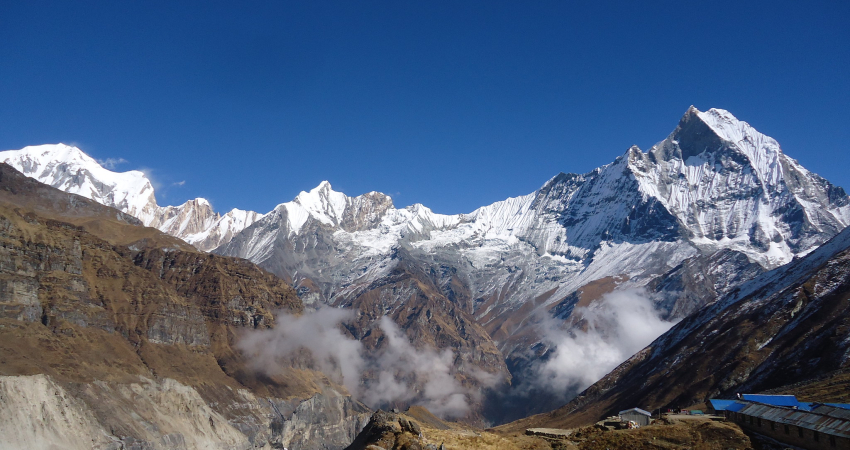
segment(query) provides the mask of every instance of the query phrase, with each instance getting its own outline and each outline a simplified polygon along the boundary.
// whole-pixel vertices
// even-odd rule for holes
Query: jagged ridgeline
[[[174,207],[158,207],[150,184],[140,172],[113,173],[77,149],[59,144],[0,153],[0,159],[39,181],[116,208],[205,251],[247,259],[291,283],[309,311],[326,304],[351,313],[328,322],[332,328],[344,322],[346,339],[355,340],[362,378],[341,381],[372,407],[424,404],[443,409],[443,416],[480,424],[499,423],[560,406],[685,317],[712,304],[757,275],[787,263],[832,238],[850,222],[850,202],[845,192],[787,157],[776,142],[722,109],[701,112],[691,107],[670,136],[645,152],[633,146],[611,163],[585,174],[558,174],[533,193],[485,206],[468,214],[440,215],[419,204],[397,209],[389,196],[375,192],[353,197],[334,191],[327,181],[264,214],[235,210],[221,216],[202,198]],[[427,361],[444,368],[431,372],[412,369],[416,361]],[[450,390],[427,389],[436,378]],[[396,355],[410,364],[393,363],[386,355]],[[333,366],[334,377],[346,371]]]

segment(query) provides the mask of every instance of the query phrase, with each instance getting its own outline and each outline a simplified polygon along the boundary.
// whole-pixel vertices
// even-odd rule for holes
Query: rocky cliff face
[[[316,370],[307,367],[283,368],[276,373],[259,375],[251,369],[234,345],[241,330],[274,326],[274,310],[298,313],[304,308],[292,288],[273,275],[244,260],[199,253],[184,243],[182,248],[158,245],[171,239],[154,230],[127,223],[126,216],[91,201],[66,194],[26,179],[5,165],[0,167],[0,362],[0,418],[0,434],[11,447],[58,444],[66,448],[279,448],[313,449],[344,448],[368,419],[368,410]],[[49,210],[55,205],[73,205],[75,224],[44,217],[34,211]],[[141,238],[120,246],[129,236]]]

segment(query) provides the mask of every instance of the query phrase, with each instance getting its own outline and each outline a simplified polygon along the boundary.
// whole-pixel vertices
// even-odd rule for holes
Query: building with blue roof
[[[823,403],[799,402],[794,395],[765,395],[745,394],[736,400],[712,399],[708,401],[716,413],[725,415],[727,419],[733,421],[747,431],[766,436],[780,442],[807,449],[850,449],[850,405],[838,403],[825,404]]]

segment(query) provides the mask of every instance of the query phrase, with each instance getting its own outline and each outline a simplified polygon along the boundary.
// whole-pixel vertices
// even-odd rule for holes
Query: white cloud
[[[129,162],[123,158],[107,158],[102,160],[97,160],[97,163],[106,169],[113,170],[119,165]]]
[[[280,370],[299,356],[304,349],[308,351],[315,366],[335,381],[342,384],[357,398],[374,408],[394,403],[416,404],[424,406],[435,414],[444,418],[461,417],[469,413],[469,399],[478,399],[480,395],[477,390],[466,388],[456,379],[455,355],[450,349],[415,348],[404,333],[389,317],[383,316],[376,325],[384,332],[387,345],[375,354],[368,354],[362,343],[341,331],[341,325],[353,317],[352,311],[328,308],[297,316],[283,313],[277,314],[275,328],[267,330],[250,330],[239,340],[238,347],[249,356],[255,369],[271,374]],[[498,377],[482,371],[470,370],[465,374],[477,379],[482,386],[493,386]],[[360,377],[367,368],[377,374],[376,379],[364,381]]]
[[[312,313],[306,313],[299,316],[283,313],[276,315],[276,328],[265,330],[253,330],[245,334],[238,343],[238,347],[252,357],[251,360],[257,369],[270,373],[277,371],[283,366],[287,364],[286,359],[303,349],[308,349],[317,368],[353,393],[359,391],[359,379],[363,364],[362,350],[360,342],[352,339],[340,330],[339,325],[352,317],[352,311],[328,308],[324,308]]]
[[[370,384],[362,395],[363,401],[370,405],[379,405],[397,401],[414,403],[424,406],[433,413],[444,418],[465,416],[469,411],[469,403],[467,397],[474,394],[464,388],[455,377],[454,354],[450,349],[439,350],[427,348],[417,350],[410,342],[407,337],[389,317],[383,316],[378,323],[387,338],[388,345],[378,356],[376,362],[380,372],[377,382]],[[413,383],[421,385],[421,389],[413,389]]]
[[[556,348],[547,360],[540,363],[536,368],[536,383],[539,387],[557,392],[571,389],[582,390],[600,379],[630,357],[648,345],[659,336],[671,328],[676,323],[662,320],[649,299],[641,291],[629,290],[607,294],[599,301],[584,308],[578,308],[573,312],[574,317],[582,317],[586,322],[584,329],[564,331],[562,322],[552,319],[545,320],[540,330],[544,341]]]

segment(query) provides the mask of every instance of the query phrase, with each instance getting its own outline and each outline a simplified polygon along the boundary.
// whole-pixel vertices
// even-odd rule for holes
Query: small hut
[[[618,415],[621,421],[626,423],[633,422],[639,426],[645,426],[650,424],[651,417],[651,413],[642,409],[638,408],[631,408],[631,409],[620,411]]]

